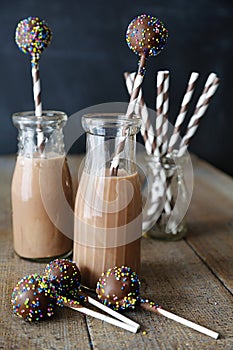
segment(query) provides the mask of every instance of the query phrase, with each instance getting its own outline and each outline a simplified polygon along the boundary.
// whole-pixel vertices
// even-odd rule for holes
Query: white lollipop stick
[[[75,304],[71,306],[69,303],[64,302],[63,305],[68,307],[74,310],[89,316],[91,316],[98,319],[106,322],[110,324],[114,325],[118,327],[129,331],[133,333],[136,333],[138,328],[135,327],[131,325],[119,321],[115,319],[105,315],[92,310],[82,306],[83,305],[77,304],[79,305]]]
[[[220,334],[207,328],[199,325],[191,321],[185,319],[172,313],[165,310],[161,308],[157,308],[157,312],[162,315],[166,317],[184,325],[195,330],[211,337],[215,339],[218,339],[219,335]]]
[[[157,313],[184,325],[197,331],[204,334],[209,336],[215,339],[218,339],[219,335],[220,334],[207,328],[199,325],[186,319],[176,315],[170,312],[165,310],[161,307],[154,304],[154,303],[147,299],[141,299],[141,301],[140,306],[146,310]]]
[[[137,323],[119,313],[103,304],[88,296],[87,297],[87,301],[91,304],[104,311],[114,317],[129,325],[133,326],[137,331],[140,327],[141,326]]]

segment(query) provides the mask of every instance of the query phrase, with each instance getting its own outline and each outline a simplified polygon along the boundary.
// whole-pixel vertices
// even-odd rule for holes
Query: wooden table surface
[[[19,258],[13,251],[11,217],[10,194],[10,187],[15,158],[3,155],[0,159],[0,296],[0,349],[57,349],[104,349],[108,350],[117,349],[183,349],[216,349],[233,350],[233,186],[233,180],[206,163],[195,157],[193,161],[195,177],[194,192],[187,218],[188,228],[187,238],[177,242],[164,242],[143,238],[142,243],[142,266],[140,275],[142,284],[141,294],[154,300],[168,310],[220,333],[220,338],[215,340],[166,318],[140,309],[124,313],[142,325],[141,329],[136,335],[115,327],[104,322],[83,315],[67,308],[59,309],[53,319],[37,323],[28,323],[20,319],[13,314],[10,302],[12,290],[17,281],[26,274],[43,272],[44,264],[32,263]]]

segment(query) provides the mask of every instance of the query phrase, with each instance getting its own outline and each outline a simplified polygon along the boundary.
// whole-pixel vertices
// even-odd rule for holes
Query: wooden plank
[[[189,211],[188,219],[191,229],[188,236],[187,241],[173,242],[161,242],[150,239],[143,239],[142,246],[142,268],[140,273],[142,285],[142,295],[154,299],[166,309],[216,331],[220,332],[221,338],[216,341],[165,318],[142,310],[138,310],[125,313],[130,317],[142,325],[142,331],[135,335],[89,317],[85,317],[74,311],[66,309],[59,309],[54,319],[36,324],[29,324],[22,321],[13,315],[10,303],[10,296],[14,285],[23,275],[34,272],[42,273],[45,264],[31,263],[16,256],[13,252],[10,213],[10,190],[11,176],[14,165],[14,158],[0,157],[0,287],[1,299],[0,303],[1,315],[5,316],[0,318],[0,348],[9,349],[89,349],[130,349],[134,348],[143,349],[169,350],[178,349],[216,349],[233,350],[233,318],[232,313],[233,301],[232,296],[210,269],[217,271],[216,263],[222,267],[217,275],[222,276],[223,265],[228,263],[216,260],[215,255],[221,253],[217,258],[224,258],[225,251],[228,260],[230,258],[227,244],[232,247],[232,234],[226,230],[228,220],[232,211],[230,207],[231,203],[231,198],[211,184],[209,189],[207,180],[199,175],[192,205]],[[210,233],[215,225],[219,227],[214,234],[218,249],[213,250],[215,245],[211,243],[212,236]],[[221,201],[226,201],[227,210],[219,201],[207,208],[209,197],[211,203],[218,198],[219,194]],[[76,164],[80,159],[73,158],[72,172],[76,177],[77,171]],[[206,178],[215,172],[207,167],[207,171],[202,170]],[[196,166],[205,169],[205,163],[197,163]],[[222,230],[224,239],[228,238],[228,243],[220,239]],[[231,276],[224,276],[225,280],[229,280]],[[229,273],[229,267],[227,267],[225,274]],[[205,203],[200,206],[200,199]],[[221,219],[217,219],[219,211]],[[204,191],[211,192],[210,196]],[[222,178],[216,177],[216,181]]]
[[[84,316],[72,310],[66,308],[57,310],[56,315],[53,319],[38,323],[27,323],[17,317],[13,314],[10,302],[12,290],[19,279],[27,274],[36,273],[43,273],[44,264],[31,263],[18,257],[13,253],[12,244],[12,239],[5,240],[5,243],[1,238],[0,279],[1,311],[0,326],[0,334],[1,332],[0,348],[7,349],[64,349],[67,345],[67,349],[90,349],[89,335],[86,325],[86,320]]]
[[[10,192],[11,177],[13,172],[14,164],[14,157],[0,157],[0,254],[0,308],[1,312],[0,323],[0,348],[7,349],[31,349],[35,350],[48,349],[87,349],[91,348],[89,338],[85,317],[74,311],[66,308],[57,310],[56,316],[52,320],[48,320],[40,323],[27,323],[13,315],[10,301],[13,288],[20,278],[27,274],[36,273],[43,273],[45,264],[32,263],[26,260],[20,258],[14,254],[13,247],[11,225]]]
[[[193,196],[189,210],[188,217],[189,231],[187,237],[187,241],[201,258],[218,277],[227,288],[233,293],[233,179],[211,166],[195,157],[194,162],[195,183]]]
[[[148,297],[162,305],[167,310],[221,333],[222,337],[217,341],[163,317],[139,309],[125,314],[141,324],[143,330],[134,336],[119,330],[110,330],[108,325],[103,324],[100,330],[95,319],[88,319],[89,330],[94,348],[99,349],[161,349],[165,350],[182,349],[232,349],[233,339],[233,319],[232,314],[233,300],[231,295],[221,284],[184,241],[176,242],[161,242],[150,239],[143,239],[142,249],[143,253],[141,276],[142,288],[141,295]],[[145,336],[142,331],[146,331]]]

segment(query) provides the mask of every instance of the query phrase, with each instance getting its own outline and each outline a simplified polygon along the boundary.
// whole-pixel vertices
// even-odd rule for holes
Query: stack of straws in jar
[[[142,124],[141,133],[143,137],[147,154],[156,158],[161,166],[153,169],[154,183],[149,194],[150,198],[148,199],[150,204],[144,214],[143,227],[144,232],[151,228],[155,218],[160,219],[163,212],[167,216],[171,215],[175,205],[172,195],[171,188],[171,179],[167,178],[163,164],[163,159],[168,158],[174,158],[179,160],[186,153],[191,139],[198,129],[200,122],[206,111],[212,98],[218,87],[219,83],[219,79],[215,73],[211,73],[207,79],[203,90],[198,100],[192,116],[188,123],[186,131],[183,137],[181,135],[181,129],[185,119],[193,94],[199,74],[195,72],[192,73],[189,79],[186,91],[182,100],[180,110],[175,122],[174,127],[171,133],[169,131],[168,111],[169,103],[169,71],[159,71],[157,74],[157,87],[155,127],[151,124],[147,107],[143,97],[142,90],[140,89],[135,107],[135,113],[141,115],[142,119]],[[126,72],[124,75],[128,92],[131,95],[133,89],[136,73],[131,73]],[[177,224],[171,228],[167,228],[168,232],[177,233],[176,228]]]

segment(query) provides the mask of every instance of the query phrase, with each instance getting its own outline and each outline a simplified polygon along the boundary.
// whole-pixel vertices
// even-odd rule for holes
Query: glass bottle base
[[[33,262],[43,263],[47,263],[57,258],[63,259],[70,258],[71,258],[73,251],[73,249],[72,249],[66,253],[57,255],[55,256],[46,257],[36,258],[30,258],[21,256],[16,252],[14,253],[22,259]]]
[[[177,231],[175,233],[169,232],[171,233],[166,233],[165,229],[165,225],[164,227],[157,226],[159,225],[154,225],[148,232],[144,233],[144,237],[149,238],[165,241],[176,241],[180,240],[185,237],[187,231],[186,227],[182,225],[182,227],[178,227]]]

